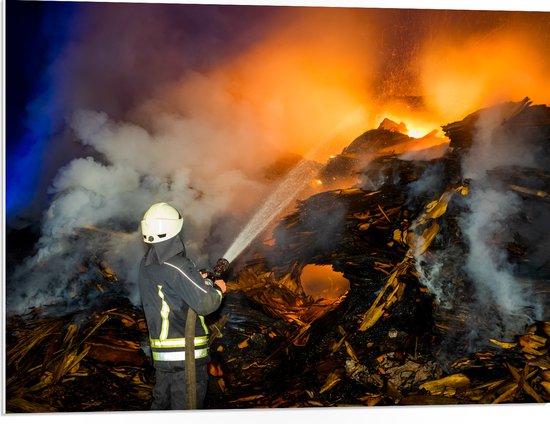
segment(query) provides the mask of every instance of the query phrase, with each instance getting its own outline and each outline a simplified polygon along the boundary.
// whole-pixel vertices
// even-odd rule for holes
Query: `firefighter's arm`
[[[224,295],[226,291],[226,285],[224,280],[218,279],[213,282],[209,279],[205,277],[205,282],[206,286],[215,288],[214,289],[218,296],[206,296],[201,299],[201,302],[196,310],[200,315],[207,315],[217,310],[220,305]]]
[[[176,261],[163,263],[173,270],[174,278],[172,287],[192,309],[200,315],[207,315],[215,311],[220,306],[223,296],[223,291],[219,286],[215,285],[209,280],[205,280],[197,270],[189,263]]]
[[[217,280],[213,281],[214,286],[220,290],[222,290],[221,291],[223,295],[226,291],[226,284],[224,280],[220,279],[215,279]],[[200,272],[201,276],[206,280],[212,281],[208,278],[208,274],[203,272]]]

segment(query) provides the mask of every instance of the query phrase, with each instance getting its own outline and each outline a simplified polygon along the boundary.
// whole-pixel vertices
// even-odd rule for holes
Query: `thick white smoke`
[[[148,206],[155,202],[166,201],[177,207],[185,218],[186,250],[198,265],[206,266],[226,249],[240,229],[243,219],[262,197],[269,182],[262,173],[273,158],[273,149],[266,140],[271,135],[258,129],[244,106],[230,100],[223,87],[211,84],[208,89],[209,101],[193,109],[191,100],[188,104],[189,110],[186,116],[157,112],[150,104],[145,108],[152,113],[149,129],[130,122],[114,122],[106,113],[82,110],[75,112],[70,123],[77,140],[89,150],[91,156],[75,159],[59,171],[50,189],[53,199],[46,213],[36,255],[26,261],[16,272],[10,288],[10,310],[21,312],[30,307],[57,302],[63,299],[71,303],[86,302],[75,285],[100,277],[89,262],[91,256],[97,255],[108,263],[119,278],[126,283],[136,283],[137,269],[143,250],[138,224]],[[137,302],[135,288],[129,286],[130,297]],[[81,266],[89,264],[90,273],[82,273]]]
[[[434,293],[441,307],[446,310],[467,309],[464,333],[468,339],[465,343],[473,346],[491,337],[510,338],[522,331],[533,320],[542,319],[539,299],[534,295],[532,283],[518,276],[516,266],[511,263],[507,249],[520,227],[519,215],[537,216],[517,193],[494,174],[507,178],[517,169],[537,169],[540,165],[537,155],[542,157],[527,133],[506,126],[511,108],[504,104],[480,111],[474,131],[472,144],[462,159],[462,177],[469,182],[469,193],[459,201],[463,203],[458,221],[461,237],[460,242],[450,234],[443,235],[451,240],[434,251],[417,258],[421,281]],[[425,191],[432,186],[433,173],[427,173],[426,178],[421,179],[411,188],[416,193],[419,186]],[[540,242],[526,231],[523,235],[528,245],[536,249]],[[526,227],[530,232],[543,221],[538,218]]]
[[[506,186],[496,183],[490,176],[489,171],[500,170],[505,173],[516,167],[536,167],[535,149],[517,134],[510,133],[505,128],[507,107],[502,106],[481,111],[477,124],[472,147],[462,163],[463,176],[470,180],[469,210],[462,216],[461,227],[468,245],[468,253],[465,264],[466,271],[475,284],[476,294],[475,298],[480,308],[493,310],[497,314],[493,318],[500,323],[502,334],[509,337],[522,329],[531,319],[538,318],[533,315],[535,300],[528,287],[523,286],[514,273],[514,268],[509,262],[506,246],[512,239],[511,229],[515,216],[522,208],[521,198]]]
[[[490,188],[473,188],[470,200],[470,211],[464,218],[462,222],[463,233],[469,245],[469,250],[464,267],[474,282],[477,292],[475,297],[480,305],[497,306],[499,311],[506,320],[514,316],[525,318],[525,309],[531,302],[529,293],[524,293],[513,272],[513,268],[509,263],[502,242],[510,239],[508,220],[520,210],[520,203],[516,195],[512,193],[503,193]],[[500,245],[500,249],[494,247]]]
[[[151,203],[166,201],[178,208],[185,218],[186,249],[199,266],[211,265],[228,248],[282,169],[267,172],[283,155],[304,153],[336,127],[357,105],[358,81],[363,85],[366,67],[353,64],[368,62],[364,57],[351,54],[343,41],[366,37],[363,26],[347,25],[355,19],[347,10],[340,10],[337,22],[332,14],[312,11],[313,23],[308,24],[308,14],[304,9],[294,15],[288,10],[246,9],[221,9],[217,7],[166,8],[134,5],[129,11],[116,5],[84,6],[78,35],[51,67],[56,76],[56,93],[62,100],[71,137],[58,144],[78,142],[84,153],[64,166],[49,185],[51,199],[43,217],[42,234],[34,255],[25,261],[8,281],[9,310],[21,312],[28,308],[63,300],[86,304],[87,298],[78,299],[78,285],[97,278],[92,257],[104,258],[123,282],[133,283],[143,248],[138,230],[141,217]],[[326,35],[327,20],[335,24],[330,27],[340,35],[336,40]],[[349,70],[343,74],[334,59],[342,60]],[[241,23],[248,16],[252,22],[243,29]],[[326,42],[318,44],[321,33]]]

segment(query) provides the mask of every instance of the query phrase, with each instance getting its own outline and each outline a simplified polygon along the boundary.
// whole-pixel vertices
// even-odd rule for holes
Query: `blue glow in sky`
[[[43,169],[43,161],[50,138],[60,128],[60,105],[57,97],[56,86],[51,66],[63,51],[71,36],[73,20],[80,6],[74,3],[46,2],[22,2],[9,0],[6,6],[6,74],[7,78],[6,105],[6,210],[8,222],[11,215],[20,212],[35,198]]]

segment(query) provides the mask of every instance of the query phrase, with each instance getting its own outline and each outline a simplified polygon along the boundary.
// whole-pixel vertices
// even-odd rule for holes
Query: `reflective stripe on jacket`
[[[152,355],[156,366],[165,369],[182,366],[185,359],[185,326],[187,311],[190,306],[199,315],[195,328],[195,358],[200,362],[208,359],[208,329],[203,316],[215,311],[221,305],[222,295],[221,291],[214,286],[207,283],[189,259],[182,255],[177,255],[160,264],[155,263],[145,266],[145,260],[141,261],[139,283],[142,302],[149,332]]]

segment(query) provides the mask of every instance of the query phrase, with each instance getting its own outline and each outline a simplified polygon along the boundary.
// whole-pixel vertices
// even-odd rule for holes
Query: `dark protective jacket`
[[[162,370],[180,370],[184,368],[185,352],[185,324],[189,306],[199,315],[195,329],[195,356],[197,364],[208,362],[209,358],[208,345],[208,330],[203,317],[218,309],[222,300],[222,291],[210,281],[203,278],[191,260],[185,256],[185,249],[179,236],[170,240],[152,245],[140,264],[139,284],[142,303],[147,323],[155,368]]]

